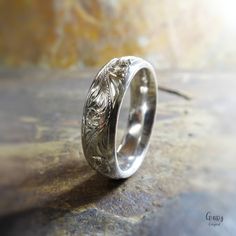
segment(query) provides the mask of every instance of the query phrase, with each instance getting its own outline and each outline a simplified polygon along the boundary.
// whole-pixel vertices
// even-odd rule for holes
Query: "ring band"
[[[127,178],[134,174],[140,166],[145,156],[147,150],[152,129],[155,118],[157,98],[157,85],[155,72],[151,64],[141,58],[130,56],[116,58],[107,63],[99,72],[96,76],[89,90],[83,111],[82,126],[82,144],[85,157],[93,169],[108,177],[116,179]],[[126,93],[130,88],[130,104],[127,131],[119,145],[116,144],[118,122],[122,103]]]

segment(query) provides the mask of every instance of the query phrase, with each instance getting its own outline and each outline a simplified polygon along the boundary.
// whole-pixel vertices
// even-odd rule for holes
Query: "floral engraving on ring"
[[[123,82],[129,71],[129,67],[132,61],[126,59],[120,58],[112,61],[106,66],[103,69],[91,86],[88,96],[88,98],[84,108],[83,125],[82,132],[84,139],[85,152],[90,156],[94,166],[99,169],[103,164],[107,166],[107,159],[103,155],[106,151],[108,144],[108,139],[107,138],[109,134],[108,125],[112,110],[115,104],[120,92],[124,87]]]

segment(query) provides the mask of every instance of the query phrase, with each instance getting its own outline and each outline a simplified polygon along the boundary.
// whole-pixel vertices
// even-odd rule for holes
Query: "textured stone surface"
[[[175,96],[160,92],[157,121],[147,156],[139,171],[133,176],[125,181],[116,181],[107,179],[99,175],[88,166],[82,152],[80,130],[83,103],[88,87],[96,71],[74,71],[30,70],[0,70],[0,192],[0,235],[7,235],[201,235],[235,235],[236,208],[235,199],[236,171],[235,150],[235,98],[234,93],[235,83],[235,74],[226,74],[166,72],[159,72],[159,82],[189,92],[193,97],[193,101],[186,101]],[[225,218],[221,226],[208,226],[205,216],[208,211]]]
[[[111,0],[66,0],[62,1],[54,0],[43,1],[15,0],[8,1],[0,0],[0,59],[1,65],[20,65],[37,64],[48,67],[95,66],[102,65],[112,58],[131,54],[146,57],[161,68],[179,68],[192,69],[213,68],[234,69],[236,64],[236,48],[235,43],[236,39],[235,14],[234,10],[235,4],[233,0],[201,0],[197,1],[193,0],[172,1],[168,0],[136,0],[132,1],[122,0],[117,1]]]

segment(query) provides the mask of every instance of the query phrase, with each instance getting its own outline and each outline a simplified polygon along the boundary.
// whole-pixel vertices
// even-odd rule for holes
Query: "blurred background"
[[[181,0],[177,1],[165,0],[135,0],[131,1],[123,0],[50,0],[46,1],[34,0],[0,0],[0,66],[22,66],[35,65],[45,67],[56,67],[63,68],[101,66],[111,58],[126,55],[136,55],[144,57],[162,69],[210,70],[234,70],[236,62],[236,2],[232,0]]]

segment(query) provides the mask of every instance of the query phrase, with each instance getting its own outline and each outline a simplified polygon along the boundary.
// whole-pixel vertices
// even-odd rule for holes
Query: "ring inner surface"
[[[144,68],[137,72],[134,78],[133,78],[129,87],[129,91],[127,91],[121,105],[121,110],[118,119],[118,132],[120,132],[119,128],[123,115],[123,121],[125,114],[121,114],[126,112],[126,116],[128,116],[126,126],[120,142],[117,145],[117,156],[120,168],[124,171],[128,170],[134,163],[135,161],[139,161],[142,159],[150,137],[151,131],[153,124],[155,115],[156,103],[156,88],[154,80],[152,76],[151,72]],[[130,98],[129,112],[127,112],[127,96],[130,92]],[[116,142],[119,139],[116,134]],[[124,106],[126,109],[123,109]]]

